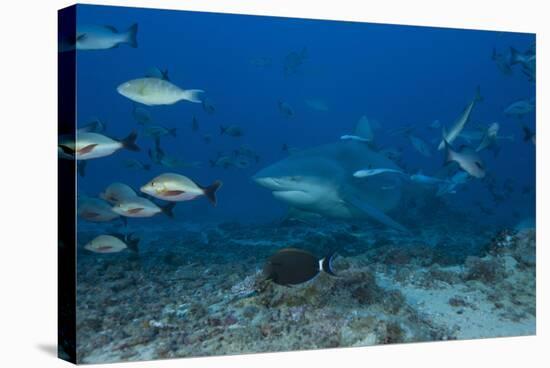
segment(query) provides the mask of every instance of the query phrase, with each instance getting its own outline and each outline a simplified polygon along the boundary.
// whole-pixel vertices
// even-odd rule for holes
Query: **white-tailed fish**
[[[148,106],[163,105],[170,105],[183,100],[195,103],[201,103],[200,94],[204,92],[203,90],[195,89],[184,90],[167,80],[156,78],[140,78],[125,82],[117,87],[118,93],[131,100]]]

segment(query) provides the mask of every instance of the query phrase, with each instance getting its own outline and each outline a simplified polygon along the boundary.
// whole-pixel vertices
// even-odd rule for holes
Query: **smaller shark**
[[[477,102],[481,102],[483,99],[480,93],[479,85],[476,90],[476,94],[472,101],[468,104],[461,115],[456,121],[451,130],[447,131],[445,127],[443,129],[443,138],[438,146],[438,150],[441,150],[445,148],[445,140],[449,143],[453,143],[455,139],[459,136],[469,119],[473,108]]]

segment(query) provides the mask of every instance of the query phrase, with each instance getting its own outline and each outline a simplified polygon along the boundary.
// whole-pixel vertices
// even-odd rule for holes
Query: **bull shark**
[[[272,191],[274,197],[301,211],[318,214],[324,217],[348,219],[355,218],[369,218],[399,231],[408,232],[406,228],[389,217],[386,212],[396,207],[399,202],[401,195],[399,180],[396,176],[388,175],[373,176],[367,180],[353,177],[353,173],[364,167],[381,167],[397,170],[401,169],[386,157],[371,150],[366,144],[353,140],[342,140],[337,142],[303,150],[259,171],[253,178],[256,183]],[[382,188],[395,185],[394,190],[386,190]]]

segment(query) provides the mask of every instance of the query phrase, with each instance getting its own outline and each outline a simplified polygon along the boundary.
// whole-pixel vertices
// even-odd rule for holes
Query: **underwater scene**
[[[78,5],[76,35],[62,40],[59,52],[77,51],[77,139],[59,136],[58,157],[77,160],[77,254],[76,349],[79,363],[95,363],[527,335],[536,334],[535,258],[535,34],[115,7]]]

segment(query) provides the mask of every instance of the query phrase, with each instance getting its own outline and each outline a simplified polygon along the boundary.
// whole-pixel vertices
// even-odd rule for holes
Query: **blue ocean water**
[[[474,109],[472,120],[486,125],[495,121],[500,123],[502,135],[514,135],[515,141],[506,143],[497,160],[489,156],[486,163],[488,171],[500,181],[511,178],[517,188],[535,184],[535,151],[533,145],[525,144],[518,119],[504,116],[503,109],[515,100],[534,97],[535,87],[518,71],[510,77],[502,76],[491,57],[493,48],[506,53],[511,45],[519,50],[529,48],[536,40],[532,34],[447,29],[187,12],[158,11],[145,9],[80,6],[78,13],[78,24],[108,24],[122,30],[138,22],[138,49],[122,45],[116,49],[78,53],[78,122],[82,124],[94,116],[107,123],[111,136],[122,137],[139,128],[132,116],[132,102],[117,93],[116,88],[121,82],[144,76],[152,66],[168,70],[172,81],[183,88],[203,88],[216,108],[215,114],[209,115],[197,104],[184,102],[169,106],[147,107],[155,121],[164,126],[177,128],[177,139],[166,138],[161,142],[166,151],[187,161],[201,161],[203,168],[185,170],[186,174],[204,185],[220,178],[224,183],[216,210],[201,202],[179,205],[177,211],[184,218],[188,216],[249,221],[271,218],[282,213],[282,207],[271,198],[271,194],[251,182],[250,177],[261,168],[284,157],[281,146],[305,148],[335,141],[343,134],[350,132],[362,114],[378,120],[382,128],[376,132],[378,145],[403,147],[405,160],[413,170],[422,169],[424,173],[433,173],[442,166],[443,154],[426,158],[416,152],[404,137],[386,136],[383,132],[408,124],[424,127],[437,119],[449,127],[473,96],[478,85],[485,100]],[[152,140],[140,136],[137,144],[143,147],[142,153],[121,152],[98,163],[90,163],[87,177],[79,182],[81,191],[92,194],[102,190],[113,181],[121,181],[139,187],[164,168],[156,167],[149,173],[121,169],[120,161],[129,157],[147,161],[147,148],[152,146]],[[207,162],[221,152],[232,151],[242,144],[250,145],[261,158],[259,163],[243,170],[210,169]],[[512,221],[510,214],[516,209],[524,217],[533,215],[534,199],[527,200],[517,193],[508,198],[495,215],[503,221]],[[284,76],[283,65],[285,55],[307,47],[308,58],[291,76]],[[452,201],[459,206],[466,201],[487,200],[488,196],[483,186],[475,182],[467,193],[458,193]],[[240,125],[246,134],[240,139],[219,135],[219,125]],[[309,109],[304,101],[311,98],[326,101],[330,109],[325,113]],[[287,101],[296,111],[293,119],[285,119],[276,107],[279,100]],[[273,65],[263,68],[254,66],[250,61],[259,57],[271,58]],[[438,130],[418,133],[427,140],[439,138],[442,133]],[[193,115],[199,120],[200,132],[195,135],[191,129]],[[534,114],[529,114],[523,122],[534,129]],[[203,134],[212,134],[212,143],[207,145],[201,139]]]
[[[139,152],[121,150],[107,157],[87,161],[86,174],[78,178],[78,195],[95,197],[113,182],[122,182],[138,189],[156,176],[168,172],[179,173],[204,186],[220,179],[224,184],[217,193],[218,205],[213,207],[204,197],[176,204],[174,220],[161,214],[148,218],[128,218],[128,227],[135,230],[160,229],[165,225],[170,231],[156,233],[156,244],[168,243],[186,237],[189,224],[197,226],[230,223],[272,227],[250,235],[251,239],[277,242],[274,231],[289,207],[251,179],[258,171],[290,156],[283,146],[302,150],[339,141],[343,134],[352,134],[360,118],[365,115],[372,123],[374,138],[371,149],[381,152],[389,148],[400,153],[394,161],[408,175],[419,173],[441,178],[445,154],[435,148],[441,140],[443,125],[449,130],[479,89],[483,100],[475,104],[464,131],[480,133],[495,121],[500,125],[498,136],[514,138],[497,140],[498,154],[485,149],[479,153],[487,172],[484,178],[472,178],[453,193],[436,197],[437,188],[416,187],[408,183],[409,195],[391,215],[415,234],[422,233],[428,225],[435,235],[441,225],[440,238],[451,227],[461,242],[470,243],[473,223],[484,228],[486,241],[505,229],[515,229],[519,223],[535,221],[535,146],[530,140],[524,141],[524,126],[535,132],[535,115],[533,111],[519,117],[506,115],[503,111],[516,100],[535,98],[535,84],[521,71],[521,65],[511,65],[512,75],[504,75],[492,57],[494,50],[508,57],[511,47],[524,52],[535,44],[535,34],[420,27],[129,8],[78,5],[78,24],[110,25],[122,32],[137,22],[137,48],[122,44],[110,50],[77,51],[77,123],[79,128],[95,118],[106,124],[105,136],[120,139],[136,130]],[[184,89],[202,89],[215,111],[209,114],[200,103],[181,101],[172,105],[154,106],[137,105],[117,92],[117,86],[126,81],[143,77],[154,67],[167,71],[171,82]],[[154,139],[145,135],[132,113],[135,105],[148,111],[154,124],[176,129],[176,136],[161,136],[160,144],[164,152],[186,162],[200,162],[200,167],[167,167],[151,161],[148,151],[155,149]],[[230,271],[245,278],[262,265],[268,255],[285,244],[279,244],[269,251],[252,247],[236,250],[215,248],[211,254],[228,253],[233,264],[245,254],[257,266]],[[245,145],[259,158],[247,160],[245,167],[210,165],[221,156],[237,157],[234,151]],[[429,157],[422,155],[411,143],[409,134],[394,131],[412,125],[411,134],[423,140],[431,150]],[[94,348],[85,347],[89,362],[119,360],[125,356],[97,356],[98,342]],[[90,224],[79,218],[85,238],[100,234],[103,224]],[[481,137],[458,137],[453,144],[456,150],[462,145],[477,147]],[[124,167],[124,160],[135,159],[152,166],[149,171]],[[238,138],[222,133],[219,127],[239,126],[244,134]],[[207,267],[211,262],[206,248],[195,253],[195,260]],[[185,352],[138,356],[143,359],[201,353]],[[293,115],[288,118],[279,108],[280,100],[292,107]],[[295,65],[289,65],[292,53],[305,56]],[[81,271],[89,267],[90,254],[83,254]],[[471,255],[482,256],[478,251],[488,246],[480,242]],[[345,220],[324,219],[332,225],[346,224]],[[247,349],[228,348],[220,353],[241,352]],[[314,232],[327,227],[311,225],[306,231]],[[354,288],[352,294],[362,300],[361,290]],[[297,348],[301,346],[282,346],[274,350]],[[432,205],[446,210],[430,212]],[[426,335],[425,339],[443,339],[439,336]],[[441,123],[434,128],[429,127],[436,119]],[[141,246],[147,249],[147,239],[143,237]],[[193,118],[198,122],[198,130],[193,129]],[[322,343],[305,347],[333,346]],[[376,227],[370,239],[378,238]],[[123,233],[124,225],[116,223]],[[263,346],[249,351],[262,351]],[[146,320],[157,318],[153,313]]]

